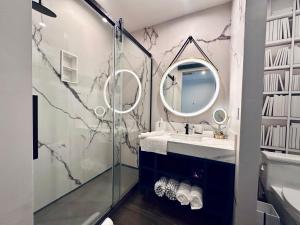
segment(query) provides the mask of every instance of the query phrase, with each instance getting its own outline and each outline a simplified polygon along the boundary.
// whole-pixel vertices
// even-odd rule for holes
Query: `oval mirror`
[[[184,117],[192,117],[203,113],[209,109],[215,102],[219,93],[220,83],[218,73],[214,66],[202,59],[185,59],[171,65],[164,74],[160,84],[160,97],[165,107],[171,112],[176,115]]]
[[[227,120],[228,119],[227,114],[227,112],[222,108],[218,108],[220,109],[216,109],[213,114],[213,118],[216,124],[220,125],[224,124]]]

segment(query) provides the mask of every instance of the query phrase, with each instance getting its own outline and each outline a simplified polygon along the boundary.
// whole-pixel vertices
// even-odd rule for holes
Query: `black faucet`
[[[189,125],[190,124],[186,123],[185,128],[185,134],[189,135],[187,134],[189,134]]]

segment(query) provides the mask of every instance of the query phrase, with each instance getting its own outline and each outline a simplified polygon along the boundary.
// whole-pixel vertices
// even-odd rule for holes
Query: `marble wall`
[[[245,2],[242,0],[234,0],[232,7],[232,32],[231,49],[230,72],[231,76],[230,81],[230,91],[229,108],[229,112],[231,116],[230,124],[230,128],[233,133],[238,134],[240,133],[240,120],[241,98],[242,89],[243,73],[244,53],[244,49],[245,15],[244,17],[245,9]]]
[[[206,120],[211,123],[213,110],[219,107],[223,107],[228,110],[230,90],[230,44],[231,34],[230,30],[231,24],[231,3],[223,5],[219,6],[178,18],[134,32],[134,36],[152,53],[154,61],[153,76],[153,90],[152,97],[153,101],[152,120],[152,128],[154,128],[154,123],[162,118],[169,121],[196,123]],[[203,114],[192,118],[181,118],[172,114],[166,110],[161,101],[159,93],[159,89],[160,81],[165,71],[185,41],[191,34],[197,42],[219,70],[220,82],[220,94],[216,102],[212,108]],[[189,45],[179,59],[189,58],[191,57],[204,58],[194,45]]]
[[[122,163],[129,166],[137,167],[137,155],[138,151],[137,138],[138,133],[149,130],[150,86],[150,62],[149,58],[124,37],[123,43],[118,43],[116,65],[116,69],[131,69],[136,73],[143,86],[143,95],[137,107],[128,114],[116,114],[114,130],[113,115],[111,108],[105,104],[103,90],[105,82],[113,72],[114,65],[113,54],[113,26],[103,22],[101,17],[82,1],[74,0],[48,0],[44,3],[58,15],[56,19],[43,16],[34,11],[32,20],[33,94],[37,94],[39,99],[39,159],[34,161],[34,205],[35,211],[83,184],[111,167],[113,158],[113,135],[115,135],[116,157],[118,163]],[[120,76],[115,85],[115,103],[118,107],[125,108],[133,104],[137,93],[137,85],[126,82],[126,76]],[[78,57],[78,83],[76,84],[61,81],[60,60],[61,49],[70,52]],[[93,110],[98,106],[105,107],[105,113],[103,117],[98,117]],[[111,88],[106,94],[111,104],[113,96]]]

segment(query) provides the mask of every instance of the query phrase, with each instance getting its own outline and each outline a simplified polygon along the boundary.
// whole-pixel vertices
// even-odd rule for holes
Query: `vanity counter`
[[[213,160],[229,163],[235,164],[235,144],[234,140],[226,139],[216,139],[209,137],[201,137],[201,141],[181,140],[171,137],[168,142],[167,152],[170,152],[184,155]]]
[[[155,132],[147,134],[149,138],[144,139],[140,141],[142,151],[151,152],[161,154],[175,153],[177,154],[212,160],[219,161],[227,163],[235,164],[235,141],[231,139],[216,139],[212,137],[212,134],[204,134],[200,135],[198,134],[188,135],[180,133],[168,133],[166,132],[154,133]]]

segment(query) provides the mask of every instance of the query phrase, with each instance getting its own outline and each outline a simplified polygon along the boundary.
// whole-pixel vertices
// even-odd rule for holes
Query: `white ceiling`
[[[145,27],[157,24],[182,16],[198,11],[209,8],[214,6],[223,4],[232,0],[97,0],[101,5],[114,20],[121,18],[125,21],[125,27],[130,31],[134,31]]]

